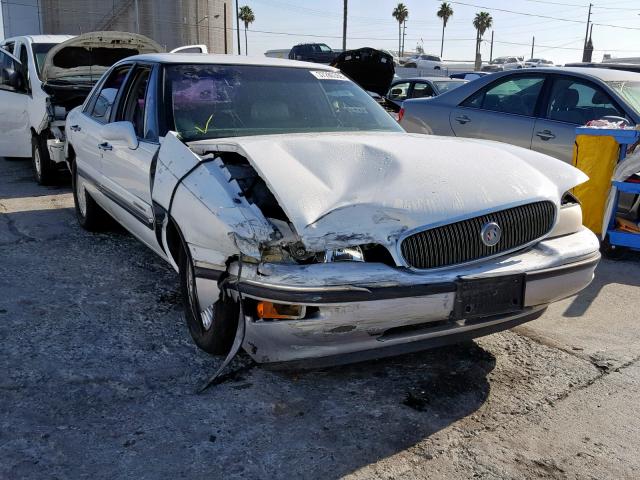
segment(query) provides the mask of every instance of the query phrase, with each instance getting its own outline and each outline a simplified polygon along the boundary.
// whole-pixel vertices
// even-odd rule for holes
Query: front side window
[[[584,125],[591,120],[599,119],[606,116],[625,116],[624,112],[620,111],[609,96],[601,88],[590,82],[577,79],[565,78],[557,78],[554,82],[549,99],[547,110],[547,119],[554,120],[580,125]]]
[[[465,82],[457,81],[434,81],[434,83],[440,94],[441,94],[450,90],[452,90],[460,86],[465,84]]]
[[[184,64],[167,66],[165,74],[165,87],[169,124],[187,141],[199,139],[304,132],[376,131],[403,131],[400,127],[384,109],[362,89],[338,72],[307,69],[303,68],[233,65]]]
[[[506,113],[528,116],[533,116],[538,97],[542,88],[544,81],[544,77],[538,76],[519,76],[515,78],[511,77],[496,84],[493,84],[478,92],[463,102],[462,106]]]
[[[107,123],[110,117],[113,105],[115,101],[117,94],[125,79],[131,67],[130,65],[126,65],[114,69],[106,80],[102,85],[99,92],[97,93],[93,104],[90,109],[89,115],[95,120],[101,123]]]
[[[149,68],[143,67],[134,72],[132,82],[130,82],[131,86],[127,94],[123,114],[123,120],[129,121],[133,124],[137,137],[141,139],[145,139],[145,131],[146,93],[151,71]]]

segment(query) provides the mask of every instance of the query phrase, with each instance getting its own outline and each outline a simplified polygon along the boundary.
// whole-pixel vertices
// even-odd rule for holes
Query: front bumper
[[[589,230],[583,229],[577,233],[544,241],[524,251],[474,264],[437,271],[418,273],[383,265],[351,262],[307,265],[277,265],[243,266],[240,288],[244,298],[304,305],[315,308],[312,316],[299,320],[258,320],[245,310],[246,333],[244,348],[258,362],[297,362],[312,366],[331,365],[410,352],[476,337],[512,327],[540,316],[548,304],[579,292],[590,283],[600,257],[598,240]],[[450,320],[456,295],[456,279],[525,273],[524,311],[472,320]]]

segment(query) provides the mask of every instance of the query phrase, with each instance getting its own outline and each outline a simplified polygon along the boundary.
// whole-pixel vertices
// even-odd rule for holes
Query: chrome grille
[[[458,264],[488,257],[526,245],[543,236],[552,229],[555,218],[555,205],[547,200],[524,205],[437,227],[413,234],[401,241],[401,252],[408,266],[419,269],[435,268]],[[494,246],[486,246],[481,239],[481,229],[489,222],[496,222],[501,228],[501,240]]]

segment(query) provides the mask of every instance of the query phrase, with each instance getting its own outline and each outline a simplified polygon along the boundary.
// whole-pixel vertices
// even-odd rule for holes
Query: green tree
[[[392,15],[398,22],[399,26],[399,46],[398,55],[401,56],[403,55],[402,40],[402,26],[406,21],[409,15],[409,12],[406,6],[402,3],[398,3],[395,9],[393,10]]]
[[[476,43],[475,66],[476,70],[479,70],[481,67],[480,44],[483,36],[487,29],[491,28],[493,24],[493,20],[491,16],[488,12],[480,11],[482,12],[477,13],[473,21],[473,25],[476,30]]]
[[[438,11],[437,16],[442,19],[443,25],[442,30],[441,49],[440,56],[442,59],[443,53],[443,49],[445,30],[447,24],[450,17],[452,17],[454,12],[450,4],[446,2],[442,2]]]
[[[247,34],[248,26],[255,21],[255,16],[251,8],[245,5],[240,8],[239,15],[239,19],[244,23],[245,29],[245,55],[248,55],[248,51]]]

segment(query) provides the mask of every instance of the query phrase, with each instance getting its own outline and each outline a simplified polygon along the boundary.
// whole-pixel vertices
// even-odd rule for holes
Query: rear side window
[[[108,123],[114,103],[118,92],[131,68],[131,65],[124,65],[113,70],[97,92],[94,95],[86,111],[91,118],[101,123]]]
[[[547,119],[582,125],[591,120],[599,119],[606,116],[616,116],[625,117],[625,113],[618,109],[609,95],[599,87],[589,82],[581,80],[568,78],[558,78],[554,82],[549,99],[547,110]]]
[[[533,116],[536,104],[544,82],[544,77],[540,76],[519,76],[516,78],[511,77],[488,86],[473,95],[463,102],[461,106],[506,113],[528,116]]]

